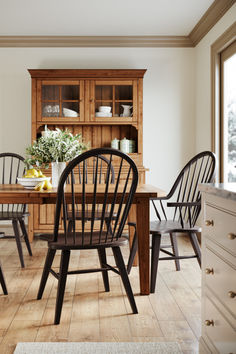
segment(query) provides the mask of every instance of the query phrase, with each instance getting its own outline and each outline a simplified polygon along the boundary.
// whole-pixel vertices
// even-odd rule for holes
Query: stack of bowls
[[[112,117],[111,108],[110,106],[99,106],[99,112],[96,112],[95,115],[97,117]]]

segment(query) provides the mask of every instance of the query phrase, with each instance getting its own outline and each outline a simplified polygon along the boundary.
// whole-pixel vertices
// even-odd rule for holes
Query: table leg
[[[150,239],[149,230],[149,198],[138,198],[137,203],[137,224],[138,246],[139,267],[140,287],[140,291],[142,295],[147,295],[150,293],[149,274],[149,237]]]
[[[128,217],[128,221],[136,223],[136,204],[132,204],[130,210]],[[135,230],[136,229],[132,226],[129,226],[129,242],[130,248],[131,248],[133,241]],[[133,264],[133,266],[137,266],[138,264],[138,254],[136,254]]]
[[[28,218],[28,228],[27,233],[28,231],[28,237],[30,242],[33,242],[34,233],[33,230],[33,211],[34,207],[31,203],[31,205],[28,205],[28,208],[30,215]]]

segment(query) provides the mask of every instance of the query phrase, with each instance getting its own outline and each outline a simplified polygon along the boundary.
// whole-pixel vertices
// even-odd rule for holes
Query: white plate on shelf
[[[112,113],[99,112],[95,112],[95,116],[98,117],[112,117]]]
[[[75,111],[67,108],[63,108],[63,115],[66,117],[78,117],[78,113]]]

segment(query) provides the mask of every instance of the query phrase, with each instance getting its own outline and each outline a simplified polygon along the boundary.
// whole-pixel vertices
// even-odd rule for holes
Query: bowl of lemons
[[[50,182],[51,177],[47,177],[44,175],[43,175],[42,171],[31,168],[33,169],[28,169],[23,176],[24,177],[19,177],[17,178],[17,182],[27,189],[34,189],[39,191],[42,190],[49,190],[53,187],[52,186]]]

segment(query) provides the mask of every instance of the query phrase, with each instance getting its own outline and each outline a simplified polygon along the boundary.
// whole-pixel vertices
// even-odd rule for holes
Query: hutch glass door
[[[55,121],[60,122],[79,121],[84,120],[83,115],[83,110],[81,106],[83,99],[82,83],[79,81],[71,82],[61,82],[43,81],[41,88],[41,113],[42,121],[52,122]]]

